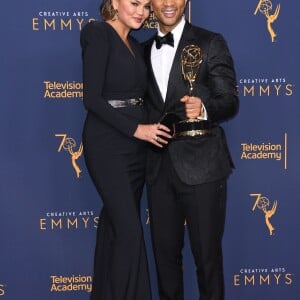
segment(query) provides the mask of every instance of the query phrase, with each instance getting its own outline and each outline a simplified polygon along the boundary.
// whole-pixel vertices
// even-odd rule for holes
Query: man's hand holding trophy
[[[194,45],[190,44],[185,47],[182,52],[181,57],[181,70],[183,78],[188,84],[188,95],[184,96],[180,101],[185,103],[187,119],[179,121],[178,123],[174,124],[175,137],[191,137],[203,135],[209,133],[210,126],[210,122],[206,120],[203,116],[203,106],[200,98],[194,97],[193,93],[196,82],[196,79],[199,73],[200,66],[203,60],[203,54],[199,46]]]

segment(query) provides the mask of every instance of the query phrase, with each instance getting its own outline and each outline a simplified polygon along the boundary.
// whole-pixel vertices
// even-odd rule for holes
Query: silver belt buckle
[[[143,98],[132,98],[134,99],[129,99],[128,102],[130,105],[134,105],[134,106],[138,105],[142,105],[143,103]]]

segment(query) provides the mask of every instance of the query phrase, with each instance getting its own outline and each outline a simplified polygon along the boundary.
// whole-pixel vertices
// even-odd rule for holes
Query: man
[[[204,129],[199,122],[190,122],[200,127],[182,134],[175,131],[175,135],[166,146],[164,137],[158,136],[153,138],[164,146],[163,151],[149,150],[147,169],[147,184],[153,245],[157,268],[160,300],[180,300],[184,299],[183,282],[182,249],[184,245],[185,219],[191,243],[191,247],[197,270],[197,277],[201,300],[224,300],[224,286],[221,248],[225,217],[226,181],[233,166],[226,144],[225,136],[219,124],[235,115],[238,108],[235,73],[231,56],[225,41],[221,35],[191,25],[184,19],[184,11],[188,0],[151,0],[152,7],[159,24],[158,36],[164,36],[162,41],[156,36],[145,43],[145,55],[149,70],[149,97],[146,102],[148,106],[150,122],[156,122],[166,113],[174,113],[181,119],[206,119]],[[182,75],[181,56],[183,50],[188,44],[201,48],[202,60],[194,85],[192,96],[188,96],[188,86]],[[190,137],[188,133],[195,133],[196,136]]]

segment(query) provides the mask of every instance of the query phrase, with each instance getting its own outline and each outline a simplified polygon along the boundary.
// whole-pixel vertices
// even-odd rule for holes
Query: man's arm
[[[233,61],[226,42],[220,34],[216,34],[214,38],[210,42],[207,55],[207,87],[209,92],[207,98],[204,97],[201,99],[207,112],[208,119],[214,122],[219,122],[224,121],[232,117],[237,113],[239,104],[236,77]]]

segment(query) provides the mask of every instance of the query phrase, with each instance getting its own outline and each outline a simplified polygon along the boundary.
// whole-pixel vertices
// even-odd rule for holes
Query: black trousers
[[[159,174],[154,183],[147,186],[149,204],[153,246],[156,262],[160,300],[184,300],[183,279],[182,250],[184,244],[185,220],[186,220],[193,256],[196,264],[198,285],[201,297],[201,300],[220,300],[224,299],[224,287],[222,255],[222,237],[224,229],[226,196],[226,179],[199,185],[186,185],[180,180],[173,167],[167,151],[163,155],[163,159]]]

